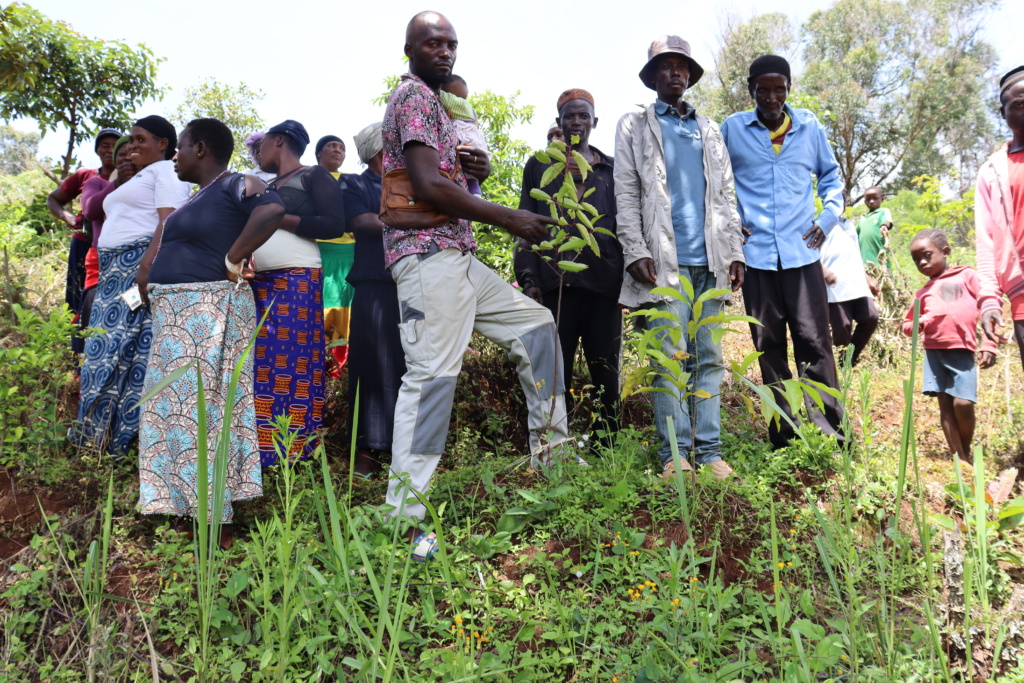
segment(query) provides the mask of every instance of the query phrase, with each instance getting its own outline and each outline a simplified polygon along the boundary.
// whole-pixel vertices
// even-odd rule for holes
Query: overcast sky
[[[130,3],[123,0],[29,0],[32,5],[53,19],[64,20],[85,36],[147,44],[160,59],[158,83],[168,88],[163,100],[146,104],[134,115],[167,114],[179,103],[182,91],[210,76],[230,85],[242,82],[267,94],[258,108],[268,126],[290,117],[304,123],[313,141],[328,133],[343,137],[352,151],[342,170],[360,170],[350,138],[362,127],[381,118],[382,110],[371,101],[383,91],[383,78],[404,71],[402,53],[405,26],[413,14],[427,8],[445,13],[456,28],[460,43],[455,71],[467,79],[471,92],[488,89],[506,96],[522,90],[519,102],[537,106],[533,123],[516,131],[517,136],[539,147],[554,116],[557,97],[565,88],[582,87],[594,94],[599,124],[592,136],[593,144],[611,154],[616,120],[636,104],[652,101],[654,93],[643,86],[637,77],[652,38],[671,32],[690,40],[696,60],[710,70],[722,20],[731,13],[745,19],[757,13],[784,12],[799,26],[813,11],[830,6],[821,0],[694,2],[595,0],[570,6],[530,0],[502,3],[456,0],[430,5],[405,0],[361,1],[292,0],[272,3],[181,0],[171,3]],[[992,13],[987,36],[997,49],[1002,70],[1024,63],[1024,43],[1018,37],[1024,22],[1024,2],[1011,0]],[[42,142],[41,153],[56,158],[63,152],[65,133],[49,133]],[[87,166],[97,163],[89,144],[79,156]],[[19,129],[34,129],[32,121],[14,122]],[[312,163],[312,144],[303,160]]]

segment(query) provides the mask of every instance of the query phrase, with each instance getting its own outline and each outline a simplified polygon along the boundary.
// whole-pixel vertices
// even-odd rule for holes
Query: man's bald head
[[[453,26],[444,15],[434,11],[422,11],[414,16],[410,21],[407,26],[406,36],[405,40],[407,45],[412,45],[417,41],[424,30],[434,27],[445,28],[454,31]]]
[[[447,18],[437,12],[425,11],[414,16],[408,25],[404,52],[410,61],[410,71],[421,79],[435,92],[451,78],[452,70],[456,60],[458,41],[454,28]]]

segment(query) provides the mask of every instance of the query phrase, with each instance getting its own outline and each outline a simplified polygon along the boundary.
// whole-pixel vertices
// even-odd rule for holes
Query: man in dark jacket
[[[590,134],[597,123],[592,95],[581,88],[564,91],[557,101],[558,124],[571,148],[582,155],[593,169],[584,181],[572,155],[567,155],[568,169],[574,176],[578,197],[593,188],[586,201],[597,209],[600,219],[593,222],[595,227],[608,230],[612,235],[594,232],[601,254],[599,258],[587,247],[576,252],[534,251],[521,245],[517,248],[514,261],[516,277],[525,294],[548,307],[556,318],[562,352],[562,370],[566,386],[570,386],[577,347],[582,343],[592,382],[597,389],[601,418],[599,427],[609,433],[615,430],[618,423],[619,374],[622,327],[622,313],[617,304],[624,266],[621,247],[614,235],[616,228],[616,213],[613,176],[613,159],[588,143]],[[549,165],[531,157],[525,166],[519,209],[542,214],[549,212],[547,204],[530,196],[531,189],[538,188],[551,195],[562,185],[562,175],[542,188],[542,178]],[[554,264],[566,258],[586,265],[586,269],[576,273],[561,270]],[[569,226],[570,236],[578,235],[575,226]]]

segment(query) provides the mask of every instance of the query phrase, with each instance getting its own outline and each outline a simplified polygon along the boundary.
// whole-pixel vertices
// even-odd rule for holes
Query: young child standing
[[[487,145],[486,139],[479,127],[476,113],[469,101],[468,85],[462,77],[457,75],[452,75],[449,81],[442,85],[440,96],[441,103],[452,120],[460,142],[459,148],[474,148],[484,151],[490,156]],[[479,179],[478,179],[466,172],[469,193],[479,196],[483,195]]]
[[[892,226],[892,217],[889,209],[880,207],[883,201],[883,189],[877,186],[866,189],[864,196],[864,200],[869,212],[858,221],[857,230],[862,258],[864,263],[880,264],[884,262],[889,266],[886,250],[888,233]]]
[[[923,394],[938,397],[941,424],[948,446],[965,462],[972,462],[971,445],[975,428],[975,404],[977,400],[977,364],[986,369],[995,363],[995,345],[984,336],[976,364],[979,280],[975,271],[967,266],[948,267],[947,258],[951,250],[945,234],[939,229],[925,229],[916,234],[909,247],[918,271],[930,278],[928,283],[916,293],[915,298],[920,300],[919,329],[925,351],[923,378]],[[912,335],[914,310],[912,305],[903,322],[902,329],[905,334]]]
[[[856,366],[863,351],[878,326],[879,315],[874,299],[876,285],[866,274],[859,250],[855,228],[843,214],[837,224],[829,234],[820,250],[820,260],[827,287],[829,306],[829,318],[834,345],[845,350],[836,359],[839,364],[843,362],[846,347],[853,345],[852,365]],[[844,211],[849,202],[848,193],[843,191]]]

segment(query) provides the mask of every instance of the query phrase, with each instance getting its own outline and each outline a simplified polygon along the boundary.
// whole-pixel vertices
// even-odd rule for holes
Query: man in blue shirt
[[[711,335],[715,323],[703,324],[691,340],[686,333],[694,312],[692,304],[655,291],[659,286],[685,290],[684,278],[692,287],[693,301],[709,290],[737,290],[743,282],[744,269],[741,226],[736,207],[729,156],[717,124],[698,113],[682,98],[686,90],[700,79],[704,69],[691,57],[689,44],[678,36],[665,36],[651,43],[646,64],[639,74],[643,83],[658,94],[655,103],[621,117],[616,134],[615,186],[618,234],[626,268],[619,304],[632,308],[653,308],[672,316],[654,320],[662,352],[668,357],[685,358],[683,371],[691,375],[685,396],[664,376],[669,371],[661,367],[652,384],[660,390],[651,394],[659,443],[658,452],[666,477],[674,476],[671,443],[677,442],[683,471],[702,466],[723,481],[733,479],[732,469],[722,458],[720,432],[720,389],[725,370],[721,346]],[[698,323],[719,315],[729,294],[704,301]],[[674,433],[667,431],[667,417],[673,417]]]
[[[792,336],[799,377],[837,387],[836,370],[828,321],[827,288],[819,262],[819,249],[842,213],[840,170],[824,129],[812,112],[785,105],[791,84],[790,65],[781,56],[767,55],[755,59],[749,68],[748,89],[756,104],[755,110],[735,113],[720,127],[731,158],[741,221],[748,238],[744,248],[747,270],[743,291],[747,313],[763,324],[750,326],[765,386],[775,384],[778,404],[794,420],[778,382],[792,377],[788,362],[787,325]],[[822,392],[823,410],[807,399],[808,415],[826,433],[844,439],[841,429],[842,411],[837,399]],[[769,436],[775,448],[786,446],[796,434],[784,418],[779,425],[769,424]],[[812,174],[817,178],[817,192],[824,206],[821,214],[815,215]]]

